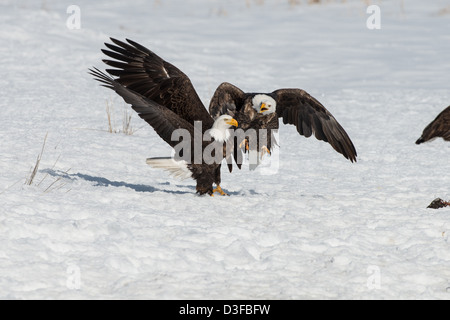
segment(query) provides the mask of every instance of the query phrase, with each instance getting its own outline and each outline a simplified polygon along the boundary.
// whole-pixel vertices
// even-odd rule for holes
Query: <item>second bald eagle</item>
[[[268,136],[262,138],[258,136],[257,141],[267,141],[261,145],[257,142],[256,147],[258,152],[270,152],[274,144],[271,130],[279,128],[278,118],[282,118],[284,124],[291,124],[296,126],[298,133],[308,138],[313,134],[318,139],[329,143],[334,149],[352,162],[356,162],[357,152],[351,140],[346,132],[329,111],[316,99],[303,90],[299,89],[281,89],[268,93],[246,93],[234,85],[224,82],[217,88],[210,102],[209,111],[214,119],[224,114],[229,114],[237,120],[241,129],[246,130],[250,128],[255,129],[257,135],[263,134]],[[258,129],[267,129],[267,131],[262,131]]]

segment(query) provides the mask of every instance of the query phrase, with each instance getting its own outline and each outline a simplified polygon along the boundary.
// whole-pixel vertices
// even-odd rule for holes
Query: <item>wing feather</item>
[[[313,133],[317,139],[329,143],[334,149],[352,162],[356,161],[357,152],[351,140],[346,132],[329,111],[316,99],[303,90],[299,89],[280,89],[275,91],[271,94],[275,99],[277,103],[276,110],[278,117],[282,118],[284,124],[291,124],[296,126],[298,132],[306,137],[310,137]]]
[[[242,90],[235,86],[229,83],[225,82],[218,86],[210,102],[209,108],[209,112],[214,119],[215,119],[224,114],[228,114],[234,116],[236,112],[243,106],[245,101],[246,95]]]
[[[131,90],[165,107],[175,113],[180,117],[190,123],[197,121],[202,121],[204,130],[210,128],[214,121],[201,101],[190,80],[183,72],[148,49],[134,41],[128,39],[124,42],[110,37],[112,44],[106,42],[105,45],[109,50],[102,50],[105,55],[113,59],[103,59],[104,63],[115,69],[107,69],[108,73],[116,77],[117,82]]]
[[[113,90],[123,98],[126,103],[131,104],[132,108],[138,113],[141,118],[151,125],[158,135],[167,143],[171,146],[174,147],[180,142],[171,140],[173,131],[177,129],[187,129],[193,138],[194,130],[193,125],[180,117],[170,110],[140,94],[129,89],[121,84],[120,83],[96,68],[92,68],[89,73],[94,76],[94,79],[100,82],[104,86]]]

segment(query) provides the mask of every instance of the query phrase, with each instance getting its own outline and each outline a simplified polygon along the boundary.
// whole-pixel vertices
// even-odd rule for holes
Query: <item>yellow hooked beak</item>
[[[226,124],[233,126],[238,127],[238,122],[233,118],[225,123],[228,123]]]
[[[269,110],[269,109],[266,105],[265,103],[261,103],[260,109],[260,113],[263,113],[265,111]]]

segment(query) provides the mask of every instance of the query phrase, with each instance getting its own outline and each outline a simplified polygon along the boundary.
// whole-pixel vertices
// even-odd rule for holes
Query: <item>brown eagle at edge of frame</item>
[[[434,140],[436,138],[441,137],[446,141],[450,141],[450,106],[449,106],[441,112],[434,120],[425,127],[421,136],[415,143],[420,144],[425,142]]]

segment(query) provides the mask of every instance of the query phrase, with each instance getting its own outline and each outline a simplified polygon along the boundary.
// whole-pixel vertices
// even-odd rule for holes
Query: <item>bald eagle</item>
[[[231,135],[228,129],[232,126],[237,126],[238,124],[235,119],[228,115],[224,115],[214,120],[211,119],[208,123],[212,123],[211,127],[204,131],[203,137],[201,139],[201,156],[200,161],[196,161],[196,134],[194,124],[185,119],[180,115],[169,109],[126,87],[116,80],[95,68],[89,70],[94,79],[102,83],[103,86],[113,90],[123,98],[139,115],[143,119],[150,124],[159,136],[172,147],[176,148],[179,143],[178,140],[173,139],[173,133],[177,130],[181,129],[188,133],[190,145],[189,156],[188,161],[171,158],[148,158],[146,163],[153,167],[167,170],[177,177],[184,178],[191,177],[197,181],[196,190],[199,195],[207,194],[212,195],[217,192],[223,195],[227,195],[220,186],[220,172],[221,162],[224,158],[229,157],[230,152],[227,142]],[[205,151],[208,147],[211,157],[205,159]],[[213,189],[213,183],[217,185]],[[187,150],[181,149],[182,153]]]
[[[421,136],[416,142],[416,144],[420,144],[429,141],[433,140],[436,138],[441,137],[446,141],[450,141],[450,106],[449,106],[441,112],[434,120],[425,127]]]
[[[213,118],[217,118],[224,114],[228,114],[234,117],[239,123],[239,128],[245,130],[249,128],[256,129],[256,135],[265,135],[264,139],[258,138],[254,147],[257,151],[270,153],[275,144],[272,132],[279,128],[278,118],[282,118],[284,124],[292,124],[296,126],[298,133],[308,138],[313,134],[318,139],[329,143],[334,149],[352,162],[356,161],[357,152],[351,140],[346,132],[329,111],[316,99],[303,90],[299,89],[281,89],[268,93],[247,93],[232,84],[224,82],[217,88],[210,102],[209,111]],[[267,141],[261,146],[258,141]],[[263,132],[259,129],[268,129]]]

